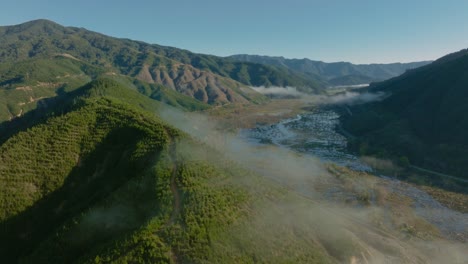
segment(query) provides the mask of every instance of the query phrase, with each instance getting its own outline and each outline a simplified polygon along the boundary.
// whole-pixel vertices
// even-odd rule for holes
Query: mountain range
[[[331,84],[352,84],[377,80],[394,76],[405,69],[418,66],[424,63],[358,66],[347,63],[329,64],[304,60],[297,64],[294,60],[261,57],[258,61],[254,57],[236,56],[228,58],[193,53],[186,50],[107,36],[81,28],[65,27],[48,20],[36,20],[17,25],[0,27],[0,121],[10,120],[44,104],[42,99],[53,97],[73,90],[100,76],[107,76],[124,79],[135,89],[153,98],[164,101],[174,106],[182,104],[193,110],[226,103],[256,103],[264,101],[265,97],[250,89],[251,86],[291,86],[307,93],[320,93]],[[257,61],[253,62],[238,61],[242,58]],[[313,67],[309,64],[318,65]]]
[[[282,69],[259,64],[235,62],[219,57],[194,53],[180,49],[149,44],[142,42],[110,37],[81,28],[64,27],[48,20],[37,20],[18,25],[0,27],[0,87],[3,87],[1,98],[2,120],[13,118],[35,107],[38,100],[56,95],[62,91],[70,91],[101,75],[124,76],[148,84],[145,92],[150,96],[164,94],[161,87],[165,87],[207,104],[246,103],[264,100],[263,96],[251,90],[248,86],[299,86],[311,92],[318,92],[321,88],[313,82]]]
[[[287,59],[283,57],[277,57],[254,55],[234,55],[227,57],[236,61],[245,62],[259,63],[267,65],[279,67],[302,75],[309,79],[322,83],[329,86],[337,86],[350,85],[365,84],[382,81],[403,74],[405,71],[423,66],[430,63],[430,61],[426,61],[406,63],[374,64],[354,64],[347,62],[337,62],[329,63],[307,59]]]

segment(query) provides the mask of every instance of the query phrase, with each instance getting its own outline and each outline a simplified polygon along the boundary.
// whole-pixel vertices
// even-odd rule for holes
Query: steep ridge
[[[205,103],[213,104],[220,103],[222,104],[231,102],[236,103],[247,103],[250,101],[261,100],[261,96],[257,94],[243,85],[231,79],[214,74],[208,71],[203,71],[186,64],[175,63],[168,66],[163,66],[155,65],[151,67],[145,63],[136,76],[137,79],[150,83],[156,83],[172,89]]]
[[[360,142],[356,146],[360,145],[363,151],[373,153],[381,152],[383,154],[399,157],[407,157],[412,164],[422,167],[463,177],[467,176],[466,171],[468,162],[466,148],[468,141],[466,134],[468,130],[468,120],[465,114],[468,110],[468,54],[467,50],[463,50],[443,57],[429,65],[412,70],[400,76],[371,87],[368,92],[376,92],[381,91],[387,93],[391,96],[380,102],[351,108],[352,116],[345,116],[345,128],[360,138]]]

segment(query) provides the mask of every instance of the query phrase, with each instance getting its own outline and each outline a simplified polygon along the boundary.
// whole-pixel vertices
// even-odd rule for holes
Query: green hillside
[[[122,100],[133,105],[140,105],[143,109],[151,111],[156,111],[156,106],[159,106],[161,102],[179,109],[191,111],[209,109],[209,105],[198,101],[161,85],[155,84],[149,84],[134,78],[123,76],[105,76],[97,79],[98,80],[112,80],[115,82],[111,86],[115,88],[107,89],[93,89],[92,92],[95,95],[111,97]],[[116,85],[120,88],[115,89]],[[91,86],[95,86],[94,82]],[[135,93],[136,90],[140,93]]]
[[[468,50],[463,50],[442,58],[429,65],[408,72],[401,76],[371,87],[370,91],[383,91],[392,95],[383,101],[367,105],[352,107],[352,116],[345,117],[344,127],[359,137],[359,142],[355,147],[360,147],[362,151],[397,157],[407,157],[411,164],[437,171],[455,175],[467,178],[468,151],[467,153],[468,139],[465,134],[468,129],[468,120],[467,116],[468,106]]]
[[[68,105],[56,108],[55,114],[49,115],[43,121],[18,130],[0,146],[0,253],[5,263],[100,263],[105,262],[128,263],[197,263],[271,262],[271,251],[282,251],[282,262],[291,262],[326,263],[335,261],[322,248],[318,241],[299,241],[286,230],[267,236],[261,236],[261,230],[249,228],[254,206],[269,197],[284,197],[284,193],[273,188],[251,173],[241,169],[214,151],[164,123],[150,111],[160,107],[148,98],[109,79],[100,79],[76,90]],[[260,242],[264,240],[273,241],[281,233],[290,246],[282,249],[282,244]],[[246,232],[258,235],[254,240]],[[250,184],[258,184],[258,188],[250,188]],[[253,242],[250,248],[243,247]]]
[[[91,65],[67,58],[59,57],[53,57],[49,59],[33,59],[26,61],[4,63],[0,63],[0,121],[8,120],[22,115],[30,110],[34,109],[45,99],[59,95],[70,91],[88,82],[99,75],[103,71],[98,68]]]

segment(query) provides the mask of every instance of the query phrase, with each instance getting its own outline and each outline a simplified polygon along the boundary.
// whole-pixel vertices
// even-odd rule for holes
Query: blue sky
[[[82,27],[109,35],[182,48],[197,52],[224,56],[241,53],[280,56],[291,58],[307,58],[326,61],[348,61],[356,63],[374,63],[403,62],[435,59],[448,53],[468,47],[468,0],[277,0],[239,0],[231,1],[219,0],[127,1],[117,0],[111,1],[101,0],[13,0],[1,4],[0,13],[0,25],[17,24],[39,18],[46,18],[63,25]]]

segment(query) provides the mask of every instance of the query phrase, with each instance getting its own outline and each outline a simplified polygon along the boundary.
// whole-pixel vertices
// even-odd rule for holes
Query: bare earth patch
[[[32,87],[30,86],[19,86],[21,87],[16,87],[15,90],[30,91],[32,91]]]

